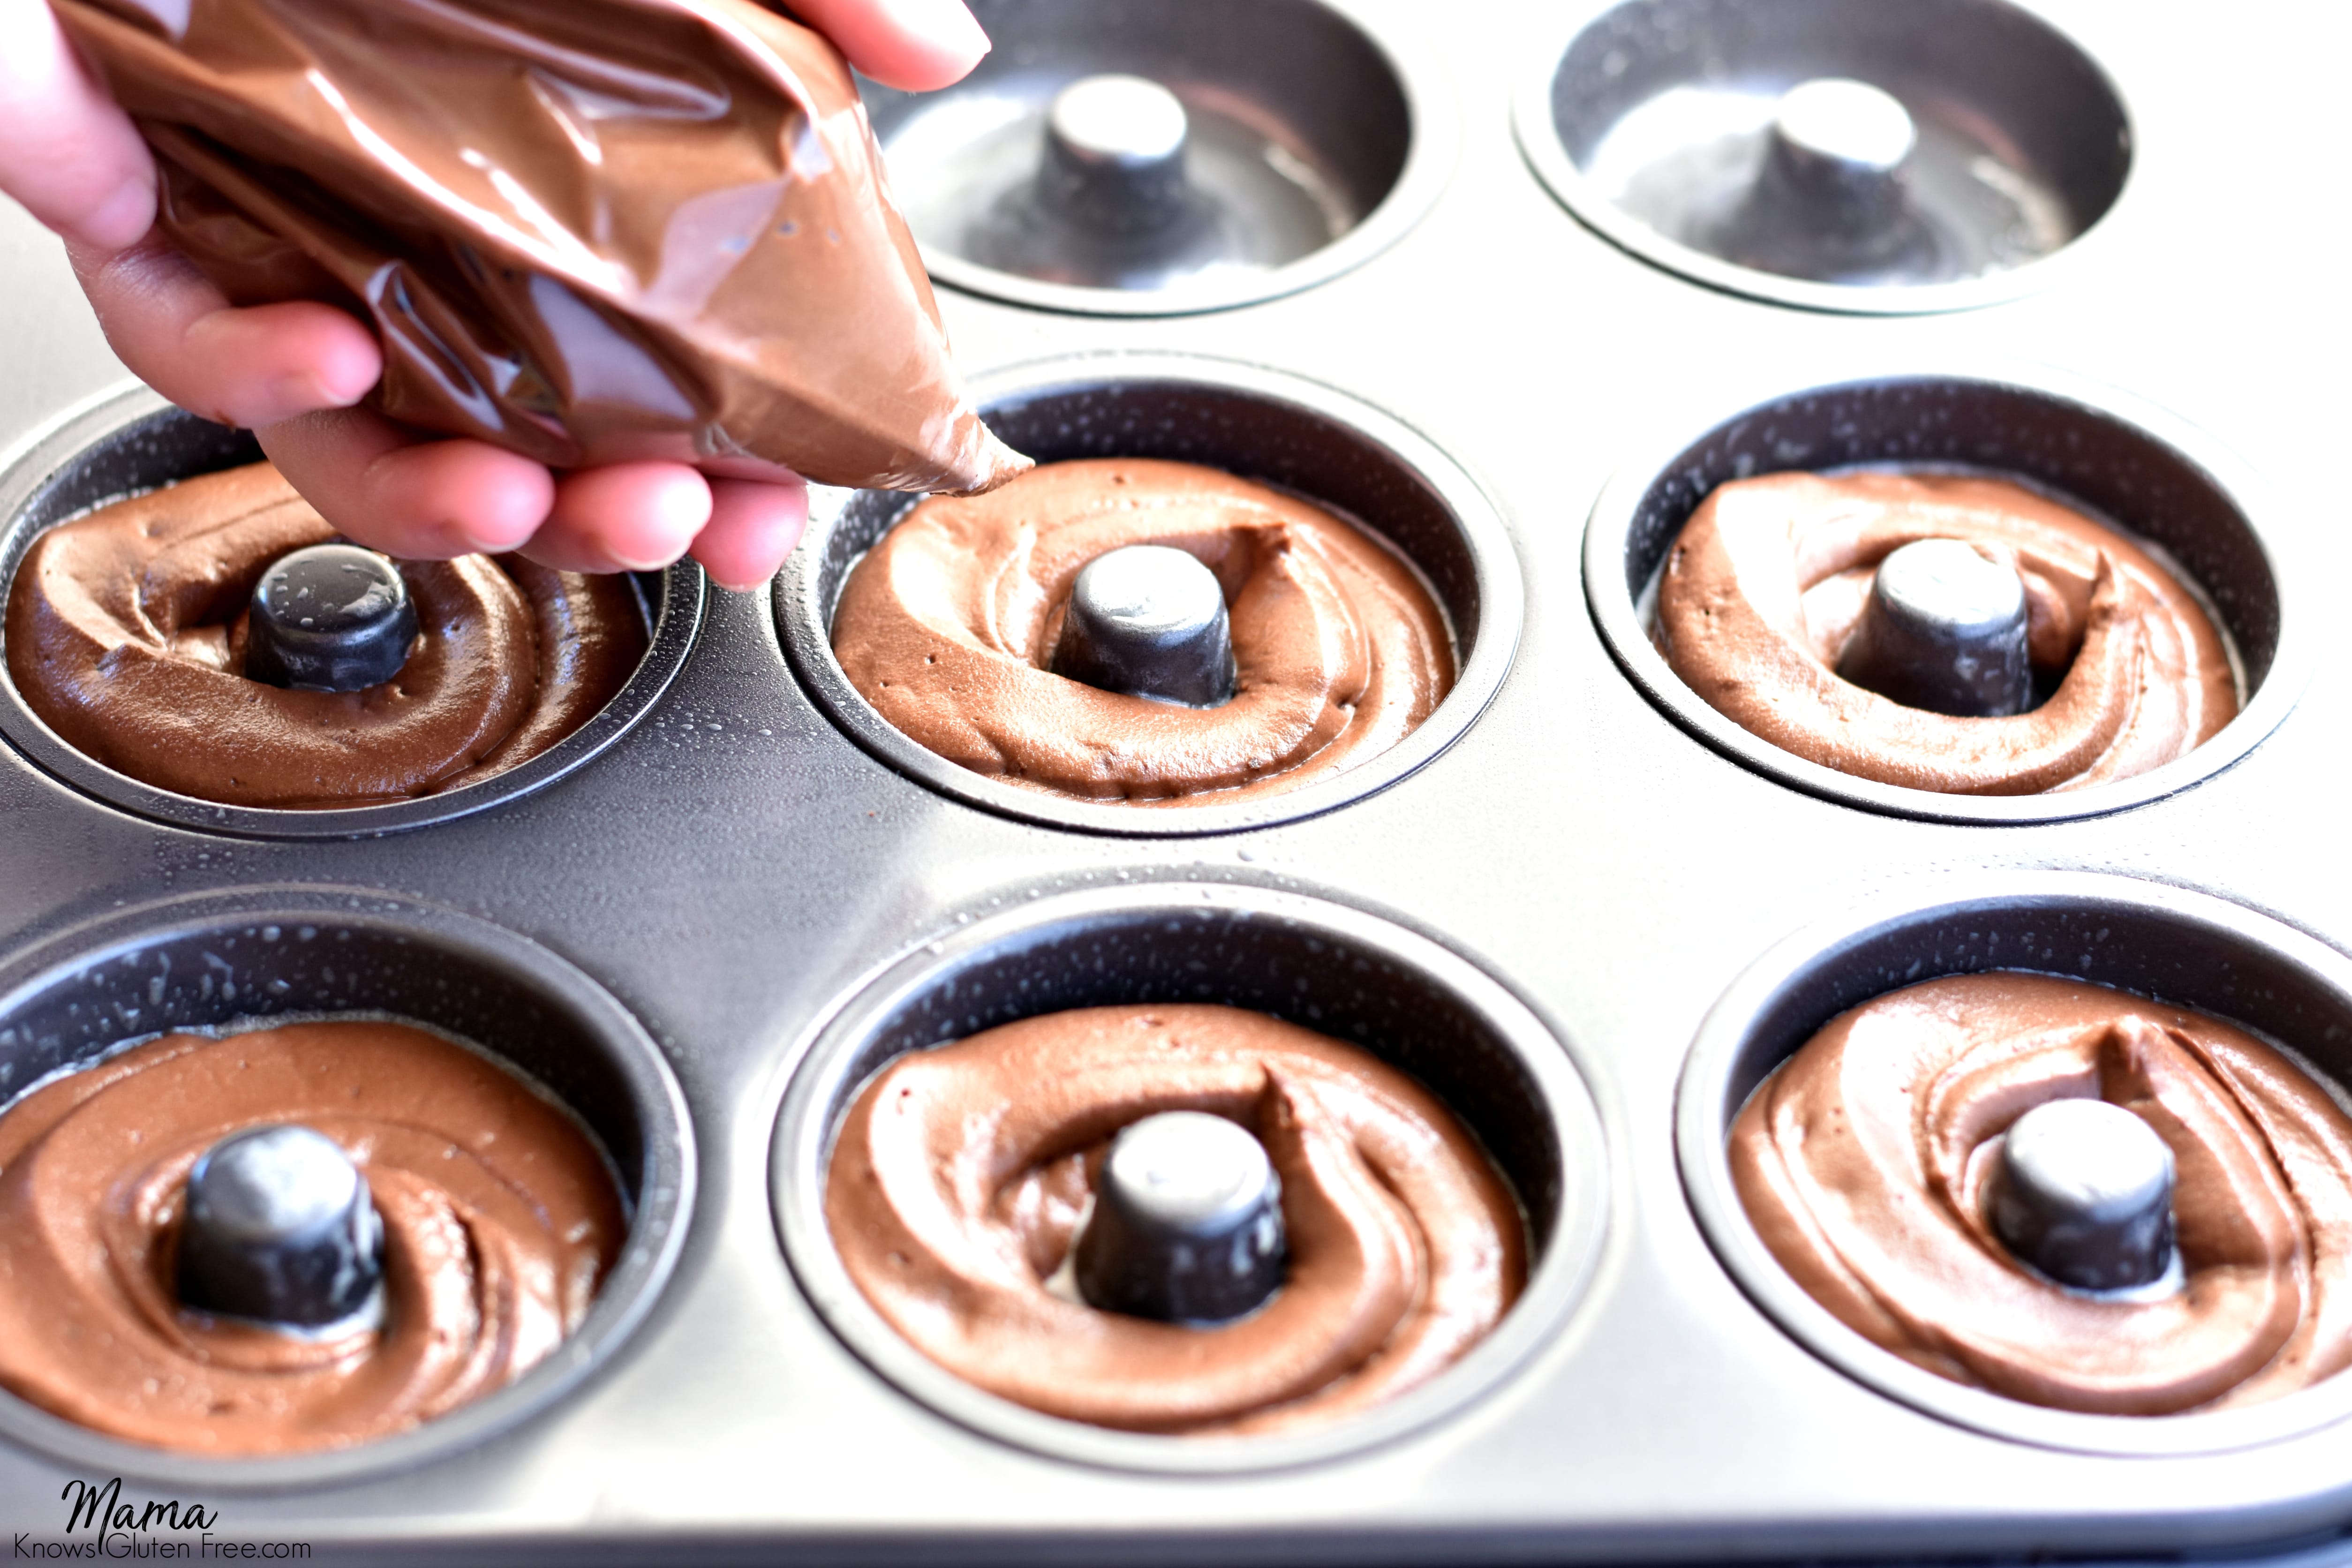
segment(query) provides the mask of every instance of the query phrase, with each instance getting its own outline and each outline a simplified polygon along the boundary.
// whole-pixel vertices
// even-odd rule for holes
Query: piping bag
[[[386,370],[369,404],[401,423],[493,443],[557,468],[662,458],[758,478],[757,463],[781,465],[823,484],[934,491],[984,491],[1031,466],[986,430],[962,387],[916,245],[889,196],[877,148],[845,60],[820,34],[747,0],[52,0],[61,23],[152,147],[159,163],[162,232],[238,306],[300,299],[341,305],[373,322]]]

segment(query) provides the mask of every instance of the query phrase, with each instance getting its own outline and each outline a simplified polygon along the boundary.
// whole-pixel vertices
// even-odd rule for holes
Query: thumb
[[[989,38],[962,0],[792,0],[791,12],[826,36],[859,70],[888,86],[909,90],[929,90],[950,85],[969,73],[991,49]]]
[[[46,226],[92,247],[111,253],[139,241],[154,221],[156,175],[152,157],[128,116],[108,98],[68,41],[45,0],[0,0],[0,189],[19,201]]]

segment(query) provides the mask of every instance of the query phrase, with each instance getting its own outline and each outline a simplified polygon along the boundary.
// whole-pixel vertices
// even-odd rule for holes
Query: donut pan
[[[1404,5],[1330,5],[1324,0],[1203,0],[1196,5],[1108,8],[1077,0],[978,0],[973,10],[1001,47],[954,90],[923,96],[860,81],[906,214],[936,279],[1016,303],[1114,316],[1171,314],[1227,307],[1288,294],[1341,273],[1378,253],[1418,220],[1444,185],[1454,157],[1455,106],[1450,82],[1427,66],[1426,24]],[[1189,111],[1191,184],[1232,210],[1227,224],[1255,235],[1241,257],[1213,255],[1158,288],[1114,288],[1017,238],[1019,259],[994,254],[1035,217],[1021,205],[1041,163],[1045,110],[1055,93],[1080,78],[1108,74],[1142,75],[1173,90]]]
[[[98,763],[54,733],[30,708],[4,668],[0,669],[0,730],[20,751],[61,779],[104,801],[157,821],[239,836],[299,838],[366,837],[440,821],[517,797],[583,764],[628,731],[658,699],[686,658],[699,621],[706,584],[699,568],[688,562],[661,573],[636,574],[634,582],[649,633],[648,649],[636,672],[604,710],[555,747],[522,765],[464,789],[394,804],[336,810],[296,811],[224,805],[163,791]],[[142,387],[96,400],[18,456],[0,481],[0,514],[8,520],[0,538],[0,576],[11,581],[27,549],[44,530],[111,500],[260,458],[253,437],[186,415]]]
[[[1758,1304],[1827,1360],[1893,1396],[1961,1425],[2053,1447],[2127,1455],[2191,1454],[2252,1446],[2332,1425],[2352,1411],[2352,1386],[2326,1381],[2288,1398],[2238,1409],[2152,1420],[2045,1410],[1957,1384],[1904,1363],[1837,1322],[1779,1268],[1746,1215],[1733,1188],[1724,1143],[1732,1120],[1761,1080],[1832,1017],[1889,989],[1955,974],[2021,968],[2118,988],[2247,1024],[2273,1039],[2305,1041],[2307,1059],[2341,1084],[2352,1062],[2352,964],[2338,952],[2280,923],[2215,898],[2137,880],[2079,873],[2017,873],[2006,877],[1935,879],[1794,932],[1738,977],[1702,1024],[1678,1092],[1676,1145],[1693,1209],[1722,1259]]]
[[[2122,195],[2135,152],[2130,115],[2101,68],[2062,31],[2007,0],[1923,0],[1894,9],[1865,0],[1789,0],[1763,8],[1727,0],[1610,0],[1567,9],[1550,47],[1528,51],[1514,106],[1522,148],[1549,187],[1586,223],[1615,243],[1703,283],[1792,305],[1877,314],[1979,306],[2038,286],[2037,273],[2085,242]],[[1861,79],[1895,96],[1914,124],[1913,186],[1943,233],[1941,263],[1921,279],[1857,289],[1744,263],[1710,237],[1755,177],[1776,100],[1801,81]]]
[[[1914,0],[1860,8],[1826,0],[1470,0],[1438,14],[1368,0],[1289,0],[1222,13],[1168,1],[1004,0],[989,78],[1022,104],[1071,74],[1135,70],[1253,102],[1361,191],[1354,229],[1232,294],[1073,300],[937,265],[959,359],[1000,428],[1039,455],[1175,455],[1229,467],[1346,510],[1414,561],[1451,620],[1463,681],[1407,745],[1350,775],[1253,806],[1138,810],[1021,794],[945,766],[876,720],[832,662],[825,618],[842,574],[905,503],[889,495],[821,493],[807,545],[766,592],[719,592],[689,566],[646,582],[656,651],[612,710],[540,763],[475,789],[374,811],[236,814],[140,789],[65,751],[0,691],[0,1089],[168,1024],[339,1010],[414,1016],[515,1060],[599,1131],[634,1194],[629,1259],[566,1352],[501,1395],[378,1447],[272,1464],[201,1463],[95,1439],[0,1394],[0,1534],[67,1543],[61,1490],[77,1479],[216,1510],[215,1533],[346,1562],[1377,1563],[2257,1558],[2352,1562],[2352,1380],[2224,1417],[2066,1419],[1921,1380],[1828,1323],[1757,1246],[1722,1177],[1721,1131],[1749,1086],[1824,1018],[1881,988],[1993,963],[2080,973],[2242,1019],[2352,1081],[2352,892],[2341,826],[2352,754],[2352,649],[2330,585],[2343,579],[2339,249],[2296,146],[2326,146],[2352,17],[2277,4],[2222,27],[2185,0]],[[1114,998],[1223,1001],[1280,1012],[1402,1062],[1453,1102],[1517,1184],[1538,1245],[1529,1291],[1480,1351],[1389,1408],[1298,1439],[1206,1445],[1079,1428],[998,1405],[913,1357],[842,1283],[814,1177],[843,1099],[887,1057],[1022,1015]],[[2222,736],[2162,773],[2063,799],[1982,803],[1853,785],[1724,731],[1650,652],[1639,602],[1663,546],[1708,484],[1741,473],[1905,460],[2005,469],[2077,498],[2158,543],[2195,577],[2235,639],[2251,701]],[[1889,91],[2074,196],[2080,234],[2044,258],[1938,293],[1758,286],[1647,245],[1562,184],[1561,159],[1676,82],[1759,92],[1890,62]],[[0,214],[11,393],[0,414],[0,575],[37,529],[114,495],[242,459],[247,440],[121,390],[94,336],[58,330],[64,261],[17,214]],[[240,972],[236,998],[188,989],[199,951]],[[886,139],[926,107],[875,93]],[[1838,19],[1901,9],[1899,30]]]
[[[1204,463],[1315,499],[1362,522],[1415,564],[1448,620],[1460,675],[1438,710],[1395,749],[1318,784],[1252,803],[1129,811],[1021,788],[950,764],[898,731],[857,692],[831,652],[832,614],[849,570],[914,500],[886,490],[822,493],[807,548],[797,552],[776,585],[777,628],[794,670],[850,736],[899,771],[976,805],[1055,826],[1106,834],[1160,837],[1229,832],[1311,815],[1380,790],[1437,755],[1479,717],[1505,677],[1521,626],[1523,588],[1513,550],[1490,498],[1451,459],[1395,419],[1329,388],[1249,365],[1162,354],[1105,354],[1026,364],[984,379],[974,390],[994,429],[1040,462],[1118,455]]]
[[[1362,913],[1295,896],[1211,884],[1160,884],[1062,895],[971,925],[891,966],[822,1028],[782,1110],[771,1173],[780,1234],[803,1289],[861,1356],[911,1394],[966,1425],[1042,1452],[1106,1466],[1184,1474],[1234,1473],[1302,1464],[1373,1445],[1440,1417],[1501,1381],[1551,1331],[1586,1278],[1601,1237],[1605,1177],[1598,1116],[1559,1044],[1517,999],[1443,948]],[[909,1350],[866,1303],[837,1258],[824,1216],[824,1180],[833,1130],[861,1086],[897,1056],[1027,1016],[1069,1008],[1202,1000],[1265,1011],[1370,1050],[1439,1091],[1483,1142],[1521,1198],[1532,1242],[1529,1286],[1499,1329],[1441,1377],[1358,1419],[1305,1435],[1216,1442],[1110,1432],[1036,1414],[971,1389]]]
[[[2189,786],[2227,768],[2269,734],[2300,696],[2302,627],[2285,605],[2308,577],[2292,562],[2293,535],[2268,531],[2253,521],[2268,514],[2255,475],[2194,427],[2114,390],[2032,368],[1957,370],[1924,363],[1892,374],[1846,373],[1811,385],[1799,382],[1748,406],[1715,410],[1678,421],[1676,431],[1647,457],[1636,457],[1604,490],[1586,528],[1585,584],[1595,624],[1628,677],[1679,723],[1741,762],[1792,785],[1860,806],[1907,816],[1989,824],[2052,820],[2123,809]],[[2207,743],[2163,768],[2097,787],[2032,796],[1961,796],[1888,785],[1843,774],[1764,742],[1714,710],[1672,673],[1652,640],[1649,612],[1670,545],[1694,508],[1722,482],[1787,469],[1825,470],[1901,466],[2009,475],[2117,524],[2160,549],[2194,581],[2233,648],[2246,700],[2238,716]]]
[[[0,1075],[19,1089],[95,1058],[126,1038],[185,1030],[214,1033],[291,1017],[378,1016],[416,1023],[488,1051],[569,1108],[610,1155],[631,1215],[629,1240],[589,1317],[558,1352],[509,1387],[450,1416],[380,1443],[316,1455],[234,1461],[161,1455],[102,1436],[11,1399],[0,1405],[0,1430],[86,1470],[138,1471],[196,1490],[313,1485],[415,1465],[480,1441],[549,1404],[591,1372],[647,1312],[678,1255],[695,1179],[692,1137],[676,1080],[635,1020],[582,973],[530,942],[446,910],[331,888],[278,888],[199,894],[113,912],[12,955],[0,980]]]

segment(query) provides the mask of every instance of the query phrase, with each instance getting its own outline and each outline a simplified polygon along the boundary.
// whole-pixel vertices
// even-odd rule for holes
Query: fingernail
[[[666,542],[639,542],[648,543],[648,548],[640,553],[625,551],[609,540],[597,540],[595,550],[613,564],[614,569],[631,572],[650,572],[668,567],[686,553],[692,542],[692,534]]]
[[[109,252],[118,252],[137,244],[152,228],[155,214],[155,189],[152,180],[126,179],[74,226],[79,235],[89,243]]]
[[[943,53],[951,51],[967,56],[975,63],[992,50],[992,46],[983,27],[962,0],[892,0],[891,8],[905,29]]]
[[[314,372],[320,396],[331,400],[332,407],[348,407],[359,404],[370,395],[382,377],[381,361],[371,356],[365,359],[340,363],[331,360],[327,367]]]
[[[314,370],[305,369],[284,374],[270,384],[269,399],[278,417],[326,409],[349,407],[358,403],[366,394],[366,387],[351,394],[334,387],[328,377]]]

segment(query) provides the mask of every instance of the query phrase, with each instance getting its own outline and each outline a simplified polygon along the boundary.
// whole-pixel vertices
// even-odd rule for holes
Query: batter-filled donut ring
[[[252,807],[339,807],[396,801],[468,784],[530,760],[573,731],[619,691],[646,651],[644,622],[625,584],[478,555],[400,566],[418,611],[420,635],[406,665],[393,680],[354,693],[285,689],[242,675],[247,603],[265,569],[288,552],[332,540],[335,531],[267,463],[213,474],[101,509],[45,532],[25,554],[11,592],[6,629],[9,672],[30,708],[66,741],[98,762],[156,787],[203,799]]]
[[[1760,1086],[1735,1121],[1729,1147],[1732,1173],[1752,1223],[1781,1264],[1823,1306],[1864,1336],[1937,1374],[2034,1404],[2085,1412],[2144,1415],[2259,1403],[2336,1374],[2352,1359],[2352,1121],[2319,1083],[2276,1050],[2224,1022],[2106,988],[2043,975],[2000,973],[1940,979],[1885,994],[1835,1019]],[[2172,1206],[2184,1281],[2179,1291],[2137,1299],[2069,1290],[2024,1267],[2002,1246],[1987,1217],[1987,1186],[2004,1131],[2033,1105],[2070,1096],[2104,1099],[2137,1113],[2170,1148],[2178,1172]]]
[[[1946,475],[1857,472],[1835,476],[1790,472],[1724,484],[1700,503],[1671,550],[1659,587],[1655,640],[1673,670],[1707,703],[1760,738],[1823,766],[1885,784],[1953,794],[2020,795],[2074,789],[2143,773],[2193,751],[2236,715],[2240,700],[2227,647],[2198,601],[2148,551],[2118,531],[2006,479]],[[1908,707],[1840,679],[1833,670],[1860,618],[1876,565],[1898,547],[1924,539],[1958,539],[2016,567],[2026,589],[2030,657],[2039,675],[2063,678],[2042,706],[2011,718],[1954,717]]]
[[[0,1116],[0,1385],[68,1419],[139,1444],[218,1455],[290,1452],[346,1446],[406,1429],[505,1385],[547,1356],[582,1321],[625,1236],[621,1200],[599,1150],[565,1113],[488,1058],[412,1026],[372,1021],[309,1023],[224,1037],[165,1036],[36,1089]],[[172,1284],[188,1171],[211,1144],[248,1126],[292,1122],[332,1137],[362,1168],[385,1230],[383,1324],[308,1338],[189,1310]]]
[[[1284,792],[1354,766],[1396,745],[1431,713],[1456,674],[1447,626],[1429,594],[1402,558],[1353,525],[1315,505],[1210,468],[1144,459],[1095,459],[1043,466],[983,498],[932,498],[895,526],[848,576],[833,621],[834,650],[849,679],[889,722],[933,752],[972,771],[1065,795],[1158,804],[1224,802]],[[1098,689],[1052,673],[1047,667],[1078,570],[1107,551],[1133,543],[1171,546],[1190,552],[1216,574],[1226,598],[1237,675],[1235,697],[1217,708],[1192,709]]]
[[[862,1091],[843,1122],[830,1160],[825,1215],[845,1268],[880,1314],[929,1358],[976,1385],[1047,1414],[1129,1430],[1196,1433],[1286,1430],[1333,1421],[1427,1382],[1483,1338],[1518,1296],[1526,1271],[1526,1226],[1509,1189],[1475,1141],[1428,1091],[1361,1051],[1265,1016],[1209,1005],[1097,1008],[1042,1016],[898,1059]],[[1255,1313],[1215,1327],[1168,1324],[1096,1310],[1049,1291],[1110,1138],[1142,1117],[1179,1109],[1224,1115],[1259,1135],[1279,1177],[1291,1258],[1284,1286]]]

